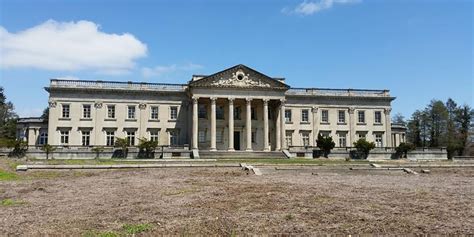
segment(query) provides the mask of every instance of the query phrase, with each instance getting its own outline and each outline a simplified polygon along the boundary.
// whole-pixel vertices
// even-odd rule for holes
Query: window
[[[60,131],[60,141],[61,145],[68,145],[69,143],[69,131]]]
[[[378,124],[382,123],[382,118],[381,111],[375,111],[375,115],[374,122]]]
[[[339,110],[338,113],[338,123],[345,123],[345,111],[341,110]]]
[[[116,118],[115,117],[115,105],[107,105],[107,118],[112,119]]]
[[[303,111],[302,109],[301,116],[301,121],[304,122],[309,122],[309,110],[305,109]]]
[[[364,139],[365,141],[366,137],[366,132],[361,132],[357,133],[358,135],[358,139]]]
[[[376,147],[383,147],[383,137],[381,133],[376,133],[375,135],[375,139]]]
[[[62,107],[62,118],[69,118],[70,116],[70,105],[68,104],[63,104]]]
[[[324,123],[329,123],[329,115],[328,110],[321,110],[321,122]]]
[[[83,105],[83,118],[87,118],[85,119],[91,118],[91,105]]]
[[[159,140],[159,131],[157,130],[151,130],[149,131],[150,135],[150,141],[155,142],[157,142],[158,144]]]
[[[340,132],[339,134],[338,132],[339,142],[339,147],[345,147],[347,146],[346,141],[347,141],[346,139],[347,133],[345,132]]]
[[[217,106],[216,111],[216,119],[220,120],[224,120],[224,107],[222,106]]]
[[[292,114],[291,110],[287,109],[289,110],[285,110],[285,121],[286,123],[290,123],[292,120]]]
[[[251,120],[257,120],[257,116],[256,109],[255,107],[251,107]]]
[[[198,141],[199,143],[203,143],[206,142],[206,131],[204,130],[200,130],[198,134]]]
[[[152,106],[151,109],[151,113],[150,118],[153,120],[158,120],[159,111],[157,106]]]
[[[365,111],[358,111],[358,123],[365,123]]]
[[[207,117],[207,112],[206,105],[202,104],[199,104],[198,112],[198,116],[199,118],[206,119]]]
[[[128,117],[126,118],[131,119],[135,119],[135,110],[136,110],[135,106],[128,106]]]
[[[179,132],[176,130],[171,130],[169,136],[170,134],[170,145],[174,146],[179,144]]]
[[[134,146],[135,144],[135,131],[128,131],[126,132],[127,136],[127,141],[129,146]]]
[[[40,133],[39,141],[39,145],[43,145],[47,144],[48,137],[48,133],[44,131]]]
[[[170,119],[172,120],[176,120],[178,116],[178,108],[179,107],[174,106],[170,107]]]
[[[302,142],[303,146],[309,146],[310,144],[310,133],[306,131],[302,132],[301,131]]]
[[[90,144],[90,131],[82,131],[82,146],[89,146]]]
[[[235,107],[234,110],[234,119],[237,120],[241,120],[241,107]]]
[[[286,131],[285,138],[286,146],[288,147],[292,146],[292,131]]]
[[[223,130],[219,130],[221,131],[217,131],[216,134],[216,142],[219,143],[223,143]]]
[[[256,143],[256,131],[252,131],[251,134],[251,141],[252,143]]]
[[[320,133],[319,134],[324,137],[326,138],[329,137],[331,132],[329,131],[320,131]]]
[[[109,146],[114,146],[115,144],[115,131],[106,131],[106,145]]]

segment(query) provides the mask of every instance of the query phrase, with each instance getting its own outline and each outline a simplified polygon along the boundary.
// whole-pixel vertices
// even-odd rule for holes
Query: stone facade
[[[387,90],[326,89],[310,88],[292,88],[284,82],[284,78],[272,78],[243,65],[238,65],[209,76],[196,75],[186,84],[169,84],[122,82],[66,80],[52,79],[50,85],[45,88],[50,94],[49,101],[48,143],[52,145],[72,147],[89,146],[111,146],[116,138],[129,138],[131,145],[137,145],[140,137],[158,141],[159,145],[202,150],[241,151],[270,151],[287,149],[293,147],[314,146],[318,133],[332,136],[337,147],[348,147],[359,138],[364,137],[368,140],[376,142],[379,147],[393,147],[390,116],[392,98]]]

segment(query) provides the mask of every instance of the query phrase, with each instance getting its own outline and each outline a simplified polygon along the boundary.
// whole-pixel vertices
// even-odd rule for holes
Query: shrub
[[[115,144],[115,148],[116,147],[120,148],[120,154],[114,154],[114,158],[126,158],[128,153],[128,139],[126,138],[116,138]]]
[[[335,144],[332,138],[333,137],[327,136],[329,137],[325,137],[320,134],[318,136],[317,143],[317,147],[323,152],[323,156],[327,158],[330,153],[330,152],[335,146]]]
[[[126,231],[127,234],[133,235],[151,230],[153,226],[150,224],[126,224],[121,227]]]
[[[104,151],[104,147],[100,146],[95,146],[97,147],[93,147],[92,150],[94,153],[95,151],[96,157],[94,158],[98,159],[100,158],[100,154]]]
[[[26,153],[28,146],[27,147],[27,142],[20,140],[10,140],[12,141],[8,144],[8,148],[12,148],[12,150],[9,154],[8,156],[11,157],[18,157],[16,158],[24,157]]]
[[[358,141],[354,142],[354,146],[357,150],[357,151],[362,157],[359,158],[367,159],[368,156],[371,150],[375,148],[375,143],[373,142],[369,142],[364,139],[359,139]]]
[[[407,143],[400,143],[398,147],[395,148],[396,153],[396,157],[399,158],[407,158],[407,153],[410,151],[415,149],[415,146],[413,144]]]
[[[53,152],[53,151],[57,149],[49,144],[46,144],[42,146],[41,149],[42,150],[46,153],[46,159],[50,158],[49,157],[49,154]]]
[[[154,158],[154,156],[155,150],[158,145],[158,142],[156,141],[150,141],[145,138],[141,138],[140,140],[139,138],[139,143],[138,147],[139,149],[138,158]]]

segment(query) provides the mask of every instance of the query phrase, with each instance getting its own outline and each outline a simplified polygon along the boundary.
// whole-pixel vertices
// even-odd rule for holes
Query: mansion
[[[72,147],[113,146],[117,138],[126,138],[131,146],[136,146],[142,138],[157,141],[159,145],[197,150],[216,151],[279,151],[294,147],[315,147],[318,134],[332,137],[338,147],[350,147],[357,139],[364,138],[375,143],[377,147],[394,147],[405,140],[403,127],[392,126],[390,117],[391,103],[395,98],[390,95],[388,90],[294,88],[285,83],[284,78],[270,77],[244,65],[237,65],[211,75],[193,75],[191,80],[186,84],[173,84],[52,79],[49,86],[45,88],[49,95],[49,117],[46,124],[43,120],[33,118],[20,120],[19,136],[28,141],[29,146],[38,146],[46,143],[57,146]]]

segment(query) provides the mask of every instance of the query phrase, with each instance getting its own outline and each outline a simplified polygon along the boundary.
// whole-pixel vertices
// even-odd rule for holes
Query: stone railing
[[[51,79],[50,86],[52,88],[73,88],[96,89],[107,89],[130,90],[137,90],[160,91],[176,91],[178,92],[186,90],[187,86],[182,84],[155,83],[133,82],[104,81],[98,81],[76,80]]]
[[[338,89],[316,88],[290,88],[286,93],[287,95],[314,96],[348,96],[371,97],[390,97],[389,90],[380,90],[358,89]]]

